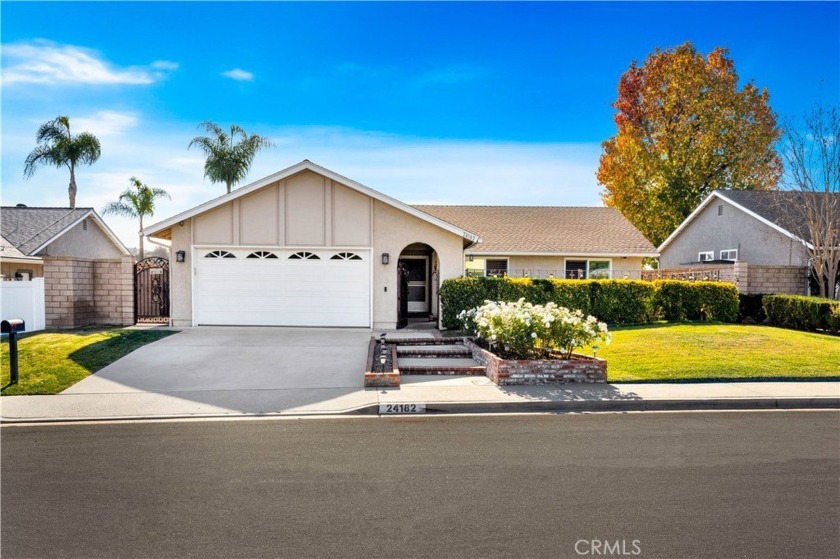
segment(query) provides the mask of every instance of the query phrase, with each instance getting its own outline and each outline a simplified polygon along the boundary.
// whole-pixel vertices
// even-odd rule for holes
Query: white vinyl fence
[[[45,294],[43,278],[35,278],[29,281],[0,281],[0,319],[22,318],[25,322],[26,332],[45,329]]]

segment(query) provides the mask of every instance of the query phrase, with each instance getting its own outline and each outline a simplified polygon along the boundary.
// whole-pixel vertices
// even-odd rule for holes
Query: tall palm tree
[[[204,153],[206,157],[205,168],[205,175],[212,183],[225,183],[229,194],[233,186],[243,180],[247,175],[253,160],[259,150],[273,146],[271,142],[266,138],[257,134],[248,134],[244,129],[237,125],[231,125],[229,134],[214,122],[206,121],[200,124],[198,128],[203,128],[209,135],[192,138],[188,148],[198,146]]]
[[[155,208],[155,199],[160,198],[170,198],[169,194],[163,189],[150,187],[143,183],[135,177],[131,177],[129,187],[119,197],[117,201],[107,204],[103,210],[103,214],[121,215],[139,220],[139,260],[144,259],[144,245],[143,226],[144,218],[153,216]]]
[[[53,166],[59,168],[66,166],[70,172],[70,181],[68,190],[70,209],[75,207],[77,188],[75,176],[75,169],[77,165],[90,165],[96,162],[101,154],[101,148],[99,140],[93,135],[87,132],[83,132],[75,136],[71,134],[70,125],[70,120],[68,116],[60,116],[53,120],[45,123],[39,128],[36,136],[37,146],[26,158],[24,172],[24,177],[30,178],[39,166]]]

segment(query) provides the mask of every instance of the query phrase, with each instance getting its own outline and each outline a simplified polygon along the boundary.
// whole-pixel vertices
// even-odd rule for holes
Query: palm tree
[[[44,123],[39,129],[36,136],[37,146],[26,158],[24,172],[24,177],[30,178],[39,166],[68,167],[70,172],[70,181],[68,190],[70,208],[74,208],[75,204],[77,189],[75,177],[75,166],[80,165],[90,165],[96,162],[101,154],[101,148],[99,140],[93,135],[87,132],[83,132],[75,136],[71,134],[69,116],[60,116],[52,121]]]
[[[206,157],[205,168],[205,175],[212,183],[225,183],[229,194],[233,186],[243,180],[248,173],[252,162],[257,152],[264,148],[272,147],[272,143],[266,138],[257,134],[247,134],[245,130],[237,125],[231,125],[229,134],[214,122],[206,121],[200,124],[198,128],[203,128],[209,136],[201,136],[193,138],[188,147],[198,146],[204,153]],[[236,137],[241,137],[237,142]]]
[[[163,197],[169,199],[169,194],[163,189],[150,187],[134,177],[130,177],[130,187],[121,194],[117,201],[107,204],[103,210],[103,214],[119,215],[139,220],[139,258],[141,261],[144,257],[143,225],[144,217],[151,217],[154,213],[156,199]]]

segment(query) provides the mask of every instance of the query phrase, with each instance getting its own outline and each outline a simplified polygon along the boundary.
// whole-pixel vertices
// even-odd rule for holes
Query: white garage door
[[[195,250],[194,302],[196,323],[202,325],[350,326],[370,327],[370,251],[337,249],[333,250],[211,248]]]

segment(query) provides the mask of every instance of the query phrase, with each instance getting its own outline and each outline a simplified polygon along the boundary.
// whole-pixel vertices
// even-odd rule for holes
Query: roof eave
[[[657,252],[596,252],[552,251],[539,252],[529,251],[503,251],[481,250],[466,250],[467,254],[479,256],[492,256],[496,255],[503,256],[554,256],[579,257],[626,258],[624,257],[643,258],[659,258],[660,254]]]
[[[48,246],[87,218],[92,217],[96,223],[120,251],[125,256],[131,256],[130,252],[96,212],[95,210],[91,209],[85,213],[48,240],[27,254],[32,255],[36,254]]]
[[[324,176],[427,222],[458,235],[473,243],[480,242],[479,236],[429,214],[355,181],[307,160],[287,168],[188,210],[180,213],[168,219],[149,226],[143,229],[143,235],[152,236],[180,222],[225,204],[273,183],[305,170],[311,171]]]

